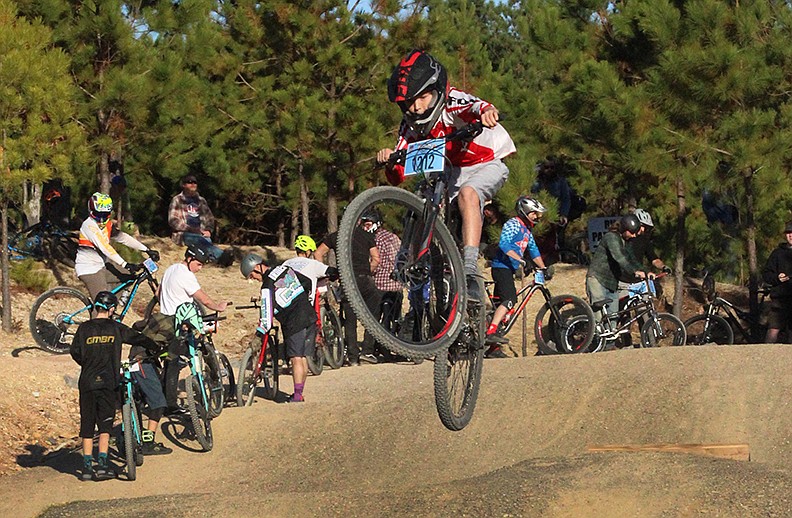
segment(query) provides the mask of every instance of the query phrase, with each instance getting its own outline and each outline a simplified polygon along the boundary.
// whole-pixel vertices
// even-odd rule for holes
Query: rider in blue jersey
[[[486,343],[490,345],[487,357],[503,358],[507,356],[499,346],[509,341],[497,334],[498,325],[518,300],[514,280],[515,272],[521,279],[526,262],[523,258],[527,249],[530,258],[541,270],[536,273],[534,279],[536,283],[544,284],[544,273],[545,265],[532,234],[532,229],[547,209],[537,200],[522,195],[516,203],[517,216],[508,220],[503,226],[496,256],[491,262],[492,276],[495,283],[494,295],[500,299],[500,304],[497,308],[486,334]]]

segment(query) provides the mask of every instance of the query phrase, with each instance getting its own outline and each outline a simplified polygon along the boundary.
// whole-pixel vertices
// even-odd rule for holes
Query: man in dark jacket
[[[780,330],[788,328],[792,311],[792,285],[789,281],[792,273],[792,222],[788,222],[784,227],[785,241],[779,244],[777,248],[770,255],[763,271],[763,280],[772,287],[770,294],[771,299],[769,321],[766,336],[766,343],[776,343]]]

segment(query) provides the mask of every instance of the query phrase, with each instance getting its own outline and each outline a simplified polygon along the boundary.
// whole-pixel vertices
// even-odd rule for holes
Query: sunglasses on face
[[[188,181],[183,183],[186,185],[197,185],[197,181]]]

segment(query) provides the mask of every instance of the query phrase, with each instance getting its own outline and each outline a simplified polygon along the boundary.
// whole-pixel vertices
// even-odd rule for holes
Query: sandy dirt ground
[[[182,421],[165,419],[158,439],[175,447],[171,456],[147,457],[135,482],[82,483],[74,476],[81,460],[76,452],[78,368],[68,356],[54,356],[34,348],[27,326],[27,312],[36,295],[15,291],[14,305],[17,331],[0,337],[0,516],[115,516],[157,512],[170,516],[285,516],[298,514],[360,516],[792,516],[790,463],[792,459],[790,406],[792,350],[787,346],[686,347],[651,350],[630,349],[591,355],[516,358],[486,361],[478,406],[471,424],[461,432],[451,433],[441,425],[434,408],[431,361],[420,365],[390,364],[330,370],[308,379],[305,405],[286,405],[258,398],[251,408],[228,408],[213,422],[215,445],[210,453],[197,453],[185,435]],[[591,444],[650,444],[654,443],[748,443],[751,462],[662,453],[586,453]],[[237,269],[208,267],[198,277],[211,296],[242,303],[258,288],[240,279]],[[230,310],[214,342],[236,359],[249,338],[255,321],[253,313]],[[550,285],[554,293],[583,294],[583,268],[563,267]],[[164,252],[164,266],[177,259],[180,250],[155,242]],[[509,337],[519,353],[519,328]],[[291,380],[282,378],[282,391],[291,392]],[[534,350],[529,323],[529,353]]]

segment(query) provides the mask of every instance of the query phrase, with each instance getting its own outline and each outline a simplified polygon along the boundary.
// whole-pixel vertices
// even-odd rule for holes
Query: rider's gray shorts
[[[509,171],[506,165],[499,158],[491,161],[471,166],[461,167],[452,167],[450,179],[449,193],[450,199],[454,199],[458,194],[460,189],[465,186],[473,188],[479,196],[480,206],[483,214],[483,207],[485,202],[493,199],[495,195],[507,181],[509,175]]]

